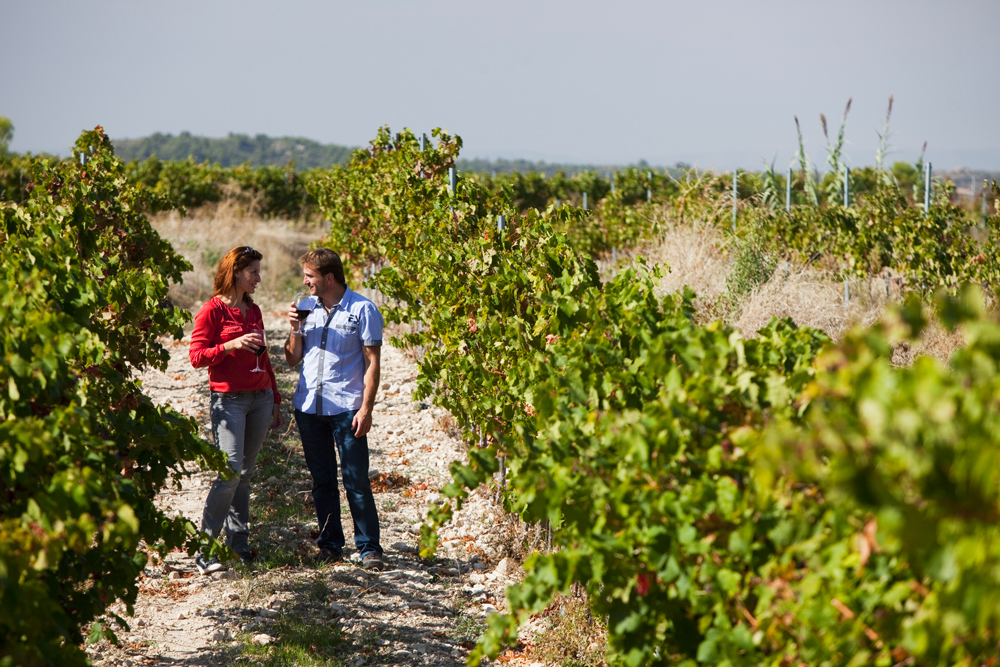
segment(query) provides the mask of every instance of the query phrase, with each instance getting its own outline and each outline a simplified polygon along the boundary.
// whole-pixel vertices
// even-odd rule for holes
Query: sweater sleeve
[[[221,310],[213,305],[213,300],[209,300],[202,307],[195,318],[194,328],[191,335],[191,342],[189,350],[189,358],[194,368],[214,366],[223,360],[229,354],[219,345],[211,345],[221,325],[222,315]]]

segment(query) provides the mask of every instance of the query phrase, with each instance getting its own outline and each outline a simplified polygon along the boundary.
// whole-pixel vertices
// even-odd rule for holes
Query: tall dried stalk
[[[796,115],[795,122],[797,131],[799,148],[798,157],[799,164],[803,175],[805,191],[810,204],[818,207],[819,203],[814,179],[809,168],[808,159],[804,149],[804,144],[800,124]]]
[[[826,190],[827,200],[834,201],[843,189],[843,172],[841,158],[844,142],[847,117],[851,108],[852,97],[847,102],[836,142],[831,144],[827,126],[827,122],[824,114],[820,114],[822,129],[827,142],[827,163],[834,175]]]

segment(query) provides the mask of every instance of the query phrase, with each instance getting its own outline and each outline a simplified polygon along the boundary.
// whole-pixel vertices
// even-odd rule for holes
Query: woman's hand
[[[252,352],[256,352],[259,348],[263,346],[263,341],[262,337],[259,333],[253,332],[231,340],[223,344],[223,348],[228,352],[239,350],[246,350]]]
[[[282,413],[279,405],[274,405],[272,412],[273,419],[272,424],[270,428],[273,430],[279,429],[283,426],[284,422]]]

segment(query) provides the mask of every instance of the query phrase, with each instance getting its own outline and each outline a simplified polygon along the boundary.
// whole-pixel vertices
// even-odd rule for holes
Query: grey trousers
[[[210,410],[214,444],[227,456],[229,465],[236,475],[227,480],[220,475],[213,483],[206,499],[201,530],[214,538],[218,538],[224,526],[227,535],[226,544],[238,553],[248,552],[250,484],[256,459],[272,422],[273,394],[271,389],[257,391],[224,393],[212,392]]]

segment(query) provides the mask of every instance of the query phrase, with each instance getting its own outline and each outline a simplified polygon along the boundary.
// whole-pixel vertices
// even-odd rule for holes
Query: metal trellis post
[[[928,162],[925,168],[925,186],[924,209],[925,217],[929,214],[930,201],[931,197],[931,180],[932,166],[930,162]]]
[[[733,222],[733,226],[735,230],[737,218],[738,185],[738,168],[734,170],[733,179],[733,216],[732,214]]]
[[[790,212],[791,206],[791,197],[792,175],[792,168],[790,165],[787,172],[786,189],[786,212]]]
[[[849,190],[850,170],[845,164],[844,169],[844,185],[843,194],[844,206],[847,207],[850,205]]]
[[[987,188],[988,186],[986,181],[984,178],[984,189],[982,195],[982,199],[981,206],[983,226],[986,227],[987,217]]]

